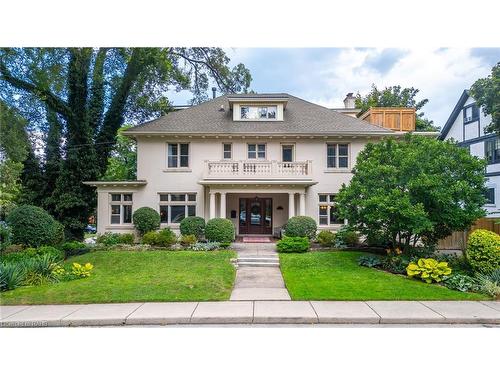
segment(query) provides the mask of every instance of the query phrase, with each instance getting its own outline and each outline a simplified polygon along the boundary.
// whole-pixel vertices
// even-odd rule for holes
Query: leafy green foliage
[[[135,140],[123,135],[123,131],[130,129],[132,125],[125,125],[118,129],[118,133],[116,139],[116,143],[111,152],[111,155],[108,159],[108,163],[107,168],[102,180],[116,181],[125,180],[136,180],[136,174],[137,164],[136,145]]]
[[[349,227],[345,226],[344,225],[341,229],[336,232],[335,241],[336,246],[340,248],[349,247],[355,247],[359,245],[359,234],[355,231]]]
[[[210,251],[217,250],[221,247],[219,242],[197,242],[191,246],[189,250],[198,251]]]
[[[416,131],[436,131],[440,129],[433,125],[433,121],[426,119],[423,112],[418,113],[419,110],[428,103],[428,98],[417,102],[416,97],[420,90],[412,87],[410,88],[403,88],[399,85],[395,86],[386,87],[382,90],[380,90],[372,83],[372,89],[367,95],[363,97],[358,92],[355,102],[356,107],[361,109],[360,115],[366,111],[371,107],[413,107],[417,110],[416,125]]]
[[[341,216],[347,219],[354,230],[366,236],[377,235],[394,248],[407,249],[422,239],[427,245],[431,245],[455,231],[465,230],[484,214],[484,161],[470,155],[465,149],[457,147],[452,141],[440,141],[416,135],[407,134],[402,140],[385,140],[377,144],[369,143],[358,155],[353,177],[348,186],[343,186],[337,196],[337,203]]]
[[[135,228],[142,234],[158,229],[160,226],[161,219],[158,212],[152,208],[148,207],[142,207],[133,212],[133,217],[132,217]]]
[[[498,268],[486,274],[478,274],[477,279],[479,282],[481,291],[497,299],[500,299],[500,268]]]
[[[93,268],[93,266],[91,263],[87,263],[83,265],[80,264],[76,262],[72,264],[72,268],[71,272],[75,277],[80,278],[85,278],[89,277]]]
[[[110,246],[120,244],[128,244],[132,245],[135,241],[134,234],[130,233],[122,233],[107,232],[98,235],[96,239],[96,243],[105,245]]]
[[[480,286],[478,280],[473,277],[460,273],[456,273],[444,279],[443,283],[447,288],[464,292],[476,292],[480,290]]]
[[[142,238],[142,243],[158,247],[163,247],[167,248],[176,243],[176,236],[174,232],[169,228],[165,228],[159,231],[151,231],[144,234]]]
[[[90,251],[86,244],[82,242],[76,241],[71,241],[65,243],[61,245],[61,249],[64,253],[66,258],[73,256],[84,254]]]
[[[373,255],[363,255],[358,258],[358,264],[361,266],[367,267],[371,268],[379,266],[382,264],[380,257]]]
[[[0,291],[12,290],[21,286],[25,278],[26,273],[25,269],[22,264],[14,262],[10,263],[6,263],[0,262]]]
[[[26,273],[24,281],[24,285],[41,285],[47,283],[53,282],[57,282],[58,280],[53,272],[59,262],[60,258],[50,253],[44,253],[44,254],[30,258],[24,260],[21,264],[25,267]]]
[[[196,243],[197,241],[197,239],[195,235],[193,234],[188,234],[184,235],[184,234],[180,236],[179,243],[184,247],[190,247]]]
[[[64,259],[64,252],[61,250],[57,248],[50,246],[41,246],[37,248],[28,248],[23,251],[29,258],[42,256],[46,254],[49,254],[56,262]]]
[[[412,262],[406,268],[408,276],[411,278],[416,277],[421,279],[427,283],[437,282],[441,282],[443,280],[443,276],[451,275],[452,270],[446,262],[440,262],[432,258],[420,258],[416,263]]]
[[[399,255],[392,255],[390,254],[382,258],[381,268],[386,271],[397,274],[407,274],[406,269],[410,262],[410,260],[408,257]]]
[[[11,245],[12,235],[11,229],[10,228],[7,224],[6,222],[1,221],[0,224],[0,252],[4,251],[5,250],[7,246]]]
[[[278,252],[283,253],[300,253],[307,252],[310,247],[310,243],[308,237],[294,237],[284,236],[281,240],[277,242],[277,248]]]
[[[466,252],[466,256],[470,264],[475,271],[482,273],[488,273],[500,268],[500,236],[493,232],[483,229],[479,229],[472,232],[468,240]]]
[[[12,210],[7,219],[8,224],[11,228],[12,232],[12,241],[17,244],[36,247],[47,244],[48,245],[57,244],[61,238],[59,223],[49,214],[41,208],[28,205],[21,205]]]
[[[312,218],[307,216],[294,216],[289,219],[285,226],[285,235],[289,237],[306,237],[311,240],[315,238],[317,229],[316,221]]]
[[[478,79],[472,86],[470,90],[471,96],[475,99],[477,104],[481,107],[485,115],[491,115],[492,121],[485,129],[485,131],[500,134],[500,61],[492,69],[491,74],[486,78]]]
[[[327,230],[323,230],[318,233],[318,234],[316,239],[321,246],[325,247],[329,247],[333,246],[335,238],[335,234],[332,232]]]
[[[219,218],[215,218],[209,220],[206,225],[205,230],[205,236],[208,241],[215,242],[232,242],[235,237],[235,230],[233,224],[230,219]]]
[[[203,238],[204,233],[206,224],[204,218],[200,217],[192,216],[188,216],[183,219],[180,223],[180,231],[182,235],[195,235],[197,239]]]

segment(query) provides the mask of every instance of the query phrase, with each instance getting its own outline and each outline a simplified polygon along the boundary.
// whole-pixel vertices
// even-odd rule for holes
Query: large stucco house
[[[112,231],[121,232],[133,231],[132,212],[138,208],[149,205],[161,214],[162,225],[177,229],[182,218],[196,215],[208,219],[216,217],[229,218],[234,223],[237,235],[250,234],[270,235],[276,233],[292,215],[305,215],[313,217],[321,229],[338,229],[344,222],[337,217],[335,197],[343,183],[348,183],[352,175],[351,171],[359,153],[368,142],[376,142],[385,137],[401,137],[405,132],[391,130],[356,118],[352,94],[347,97],[344,111],[329,109],[287,94],[238,94],[221,96],[199,105],[172,112],[155,120],[131,128],[125,134],[137,140],[137,180],[116,182],[88,182],[97,187],[98,201],[97,229],[99,233]]]
[[[487,165],[485,170],[487,193],[487,202],[484,208],[487,212],[487,218],[496,218],[500,217],[500,137],[495,134],[485,132],[485,127],[491,123],[491,115],[485,116],[483,112],[477,105],[474,99],[469,94],[469,90],[464,90],[443,128],[439,138],[444,140],[453,139],[458,142],[459,146],[467,148],[471,155],[486,159]]]

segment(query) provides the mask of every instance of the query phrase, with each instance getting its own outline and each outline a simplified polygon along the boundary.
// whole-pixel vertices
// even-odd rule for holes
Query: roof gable
[[[469,90],[464,90],[448,119],[445,124],[438,138],[438,139],[443,140],[444,140],[446,136],[449,132],[453,125],[456,119],[461,112],[463,107],[470,95],[469,94]]]

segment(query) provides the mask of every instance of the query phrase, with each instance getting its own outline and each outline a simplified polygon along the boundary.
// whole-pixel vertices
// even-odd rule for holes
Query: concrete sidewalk
[[[376,301],[360,302],[326,301],[226,301],[222,302],[184,302],[72,305],[6,306],[0,306],[0,327],[102,326],[135,325],[198,324],[406,324],[500,324],[500,302],[496,301]]]

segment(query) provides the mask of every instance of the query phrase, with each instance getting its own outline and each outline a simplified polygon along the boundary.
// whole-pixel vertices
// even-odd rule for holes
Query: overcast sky
[[[232,64],[243,63],[250,69],[253,80],[250,88],[260,93],[273,92],[285,92],[328,107],[342,107],[345,94],[351,92],[364,94],[369,91],[373,82],[380,88],[399,84],[404,87],[414,87],[420,89],[419,99],[428,98],[429,102],[423,109],[427,117],[435,122],[437,126],[442,126],[446,121],[463,90],[470,87],[475,80],[490,74],[492,66],[500,60],[500,48],[493,49],[398,49],[348,48],[323,48],[319,49],[303,48],[288,49],[272,48],[234,48],[226,50]],[[179,93],[168,96],[176,104],[185,104],[190,98],[190,93]]]

